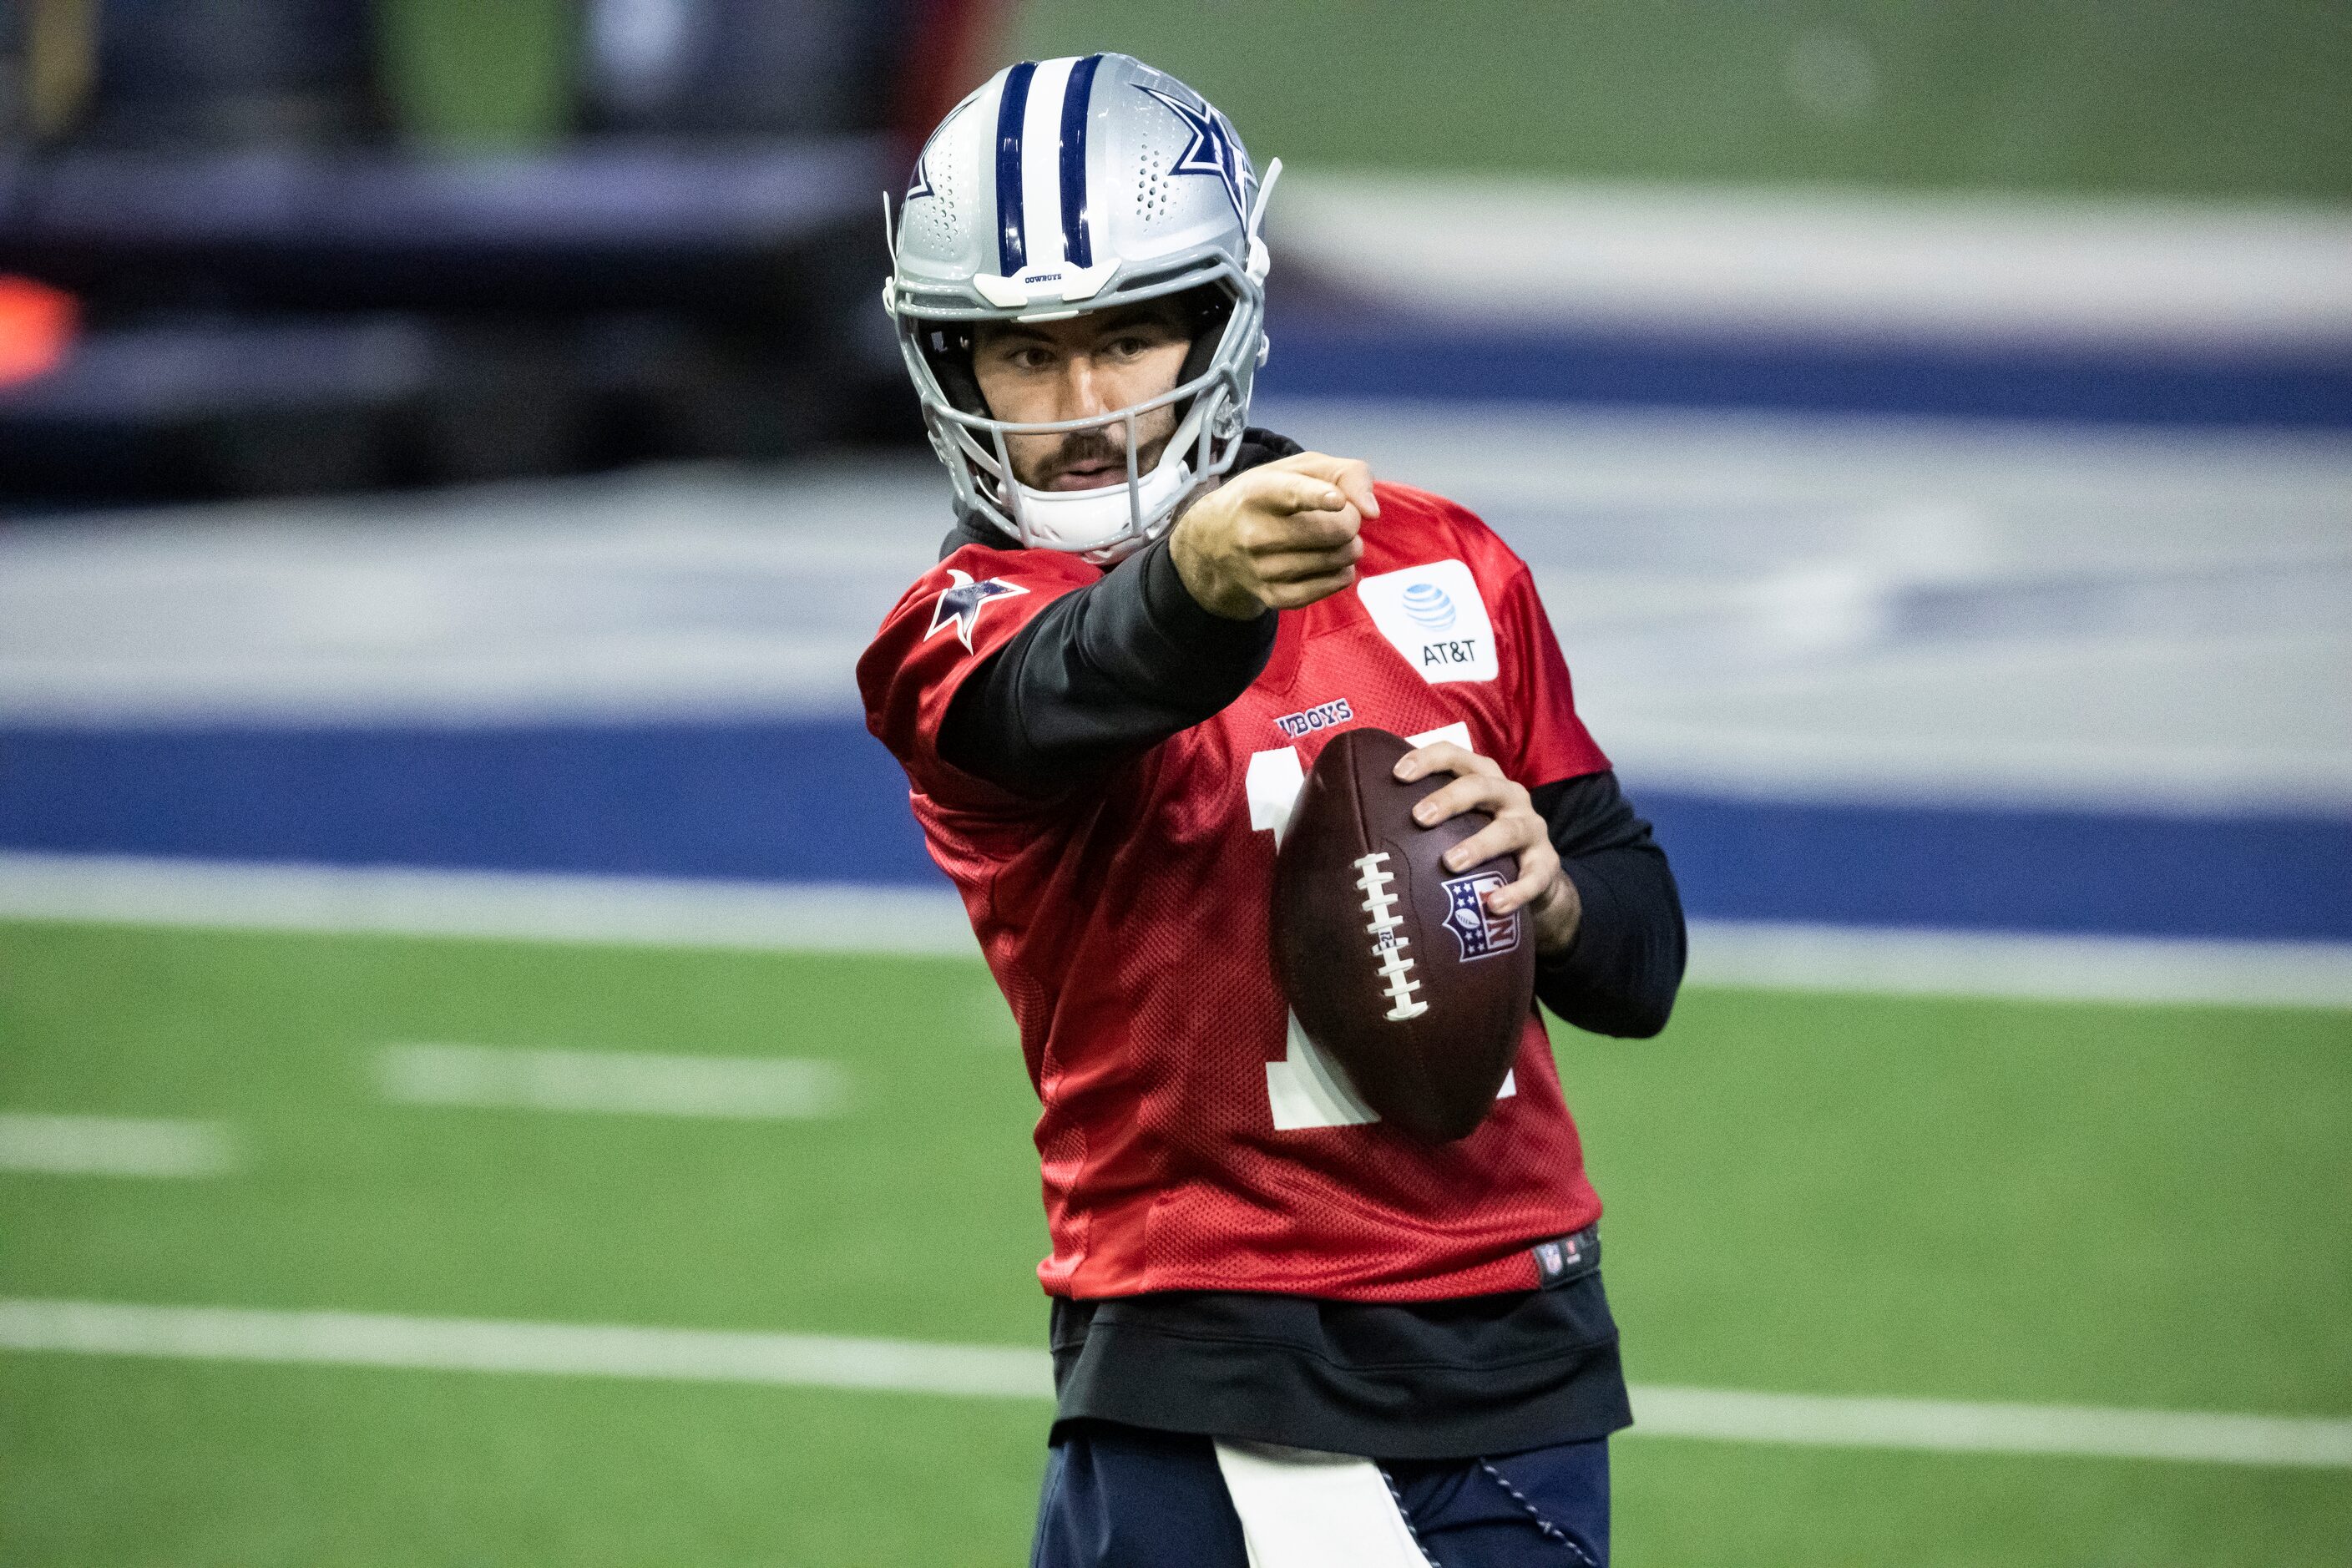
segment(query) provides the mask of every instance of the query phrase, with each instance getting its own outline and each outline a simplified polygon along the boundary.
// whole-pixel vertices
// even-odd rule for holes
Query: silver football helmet
[[[1255,371],[1265,356],[1263,286],[1269,258],[1258,230],[1279,160],[1261,183],[1230,121],[1181,82],[1120,53],[1019,63],[1000,72],[950,112],[923,148],[891,232],[893,268],[883,291],[935,450],[950,470],[959,500],[1024,546],[1077,552],[1097,562],[1114,561],[1160,534],[1187,499],[1232,468],[1242,438]],[[1196,326],[1192,348],[1172,390],[1102,417],[1021,425],[992,416],[971,370],[971,325],[982,321],[1050,321],[1162,297],[1175,297]],[[1038,491],[1017,481],[1006,437],[1124,427],[1127,483],[1082,491]],[[1177,426],[1152,469],[1139,471],[1138,418],[1168,405],[1177,409]]]

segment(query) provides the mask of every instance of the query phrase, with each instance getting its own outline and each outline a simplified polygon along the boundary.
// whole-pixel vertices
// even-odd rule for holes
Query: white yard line
[[[2328,943],[2252,942],[1851,928],[1766,922],[1693,922],[1688,981],[1695,985],[1863,993],[2183,1004],[2284,1005],[2352,1008],[2352,945]]]
[[[0,853],[0,919],[359,934],[384,934],[777,951],[849,952],[977,958],[962,904],[949,889],[831,884],[770,884],[383,868],[296,866]],[[2352,1007],[2352,944],[2192,941],[1840,928],[1761,922],[1696,921],[1692,928],[1692,984],[1872,993]]]
[[[2157,345],[2296,345],[2352,336],[2352,220],[2327,208],[2238,205],[1563,182],[1522,176],[1419,175],[1333,170],[1292,174],[1274,207],[1272,244],[1294,261],[1378,298],[1408,298],[1422,310],[1458,319],[1835,334],[1895,333],[1968,342],[2109,342]]]
[[[840,1114],[848,1099],[847,1075],[837,1063],[808,1059],[700,1056],[419,1043],[386,1046],[376,1053],[372,1063],[379,1089],[387,1100],[415,1104],[748,1120],[813,1119]]]
[[[2296,1468],[2352,1468],[2352,1420],[2095,1407],[1849,1396],[1820,1396],[1647,1385],[1633,1390],[1638,1431],[1655,1436],[1808,1446],[2136,1458]]]
[[[0,1172],[66,1175],[102,1175],[158,1178],[205,1178],[225,1174],[237,1164],[236,1142],[227,1128],[207,1121],[0,1111]]]
[[[0,1300],[0,1350],[128,1356],[866,1389],[971,1396],[1051,1397],[1051,1361],[1042,1351],[815,1335],[430,1318],[347,1312],[151,1306],[64,1300]]]
[[[836,1388],[1042,1400],[1052,1397],[1051,1362],[1044,1351],[820,1335],[446,1319],[342,1312],[159,1306],[46,1300],[0,1300],[0,1351]],[[1813,1396],[1636,1386],[1637,1435],[1779,1444],[2155,1459],[2289,1468],[2352,1468],[2352,1420],[1922,1400]]]
[[[780,884],[397,868],[232,863],[114,857],[0,853],[0,918],[335,933],[442,936],[719,949],[832,951],[978,957],[978,948],[961,902],[944,889],[903,889],[845,884]]]

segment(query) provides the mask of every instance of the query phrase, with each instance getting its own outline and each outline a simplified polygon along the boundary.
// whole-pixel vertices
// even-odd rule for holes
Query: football
[[[1535,940],[1522,910],[1497,918],[1485,908],[1484,896],[1517,878],[1516,857],[1505,856],[1454,873],[1441,856],[1492,820],[1477,811],[1424,828],[1411,816],[1414,805],[1454,776],[1443,773],[1404,784],[1391,771],[1412,743],[1387,731],[1357,728],[1328,742],[1306,779],[1277,855],[1273,928],[1276,973],[1302,1028],[1381,1117],[1424,1142],[1451,1142],[1471,1133],[1491,1108],[1512,1063],[1534,998]]]

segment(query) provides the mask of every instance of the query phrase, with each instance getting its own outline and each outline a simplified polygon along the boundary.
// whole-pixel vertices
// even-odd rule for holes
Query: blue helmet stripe
[[[1087,108],[1093,77],[1103,57],[1098,53],[1083,58],[1072,68],[1062,104],[1059,145],[1060,194],[1065,258],[1072,267],[1092,267],[1091,238],[1086,206],[1087,185],[1086,175]]]
[[[1000,100],[997,128],[996,191],[1001,276],[1012,277],[1027,264],[1022,198],[1023,130],[1030,86],[1035,68],[1034,62],[1024,61],[1009,68]]]

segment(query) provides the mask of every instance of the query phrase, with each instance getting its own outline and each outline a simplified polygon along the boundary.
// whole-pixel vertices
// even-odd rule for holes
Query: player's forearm
[[[1564,950],[1540,959],[1537,977],[1538,995],[1558,1016],[1579,1027],[1608,1035],[1636,1037],[1655,1035],[1667,1021],[1684,969],[1687,943],[1678,893],[1664,852],[1610,774],[1605,773],[1543,786],[1533,793],[1550,826],[1552,841],[1579,898],[1576,935]]]
[[[1146,550],[1086,588],[1063,596],[1041,613],[960,689],[940,733],[940,755],[952,766],[1027,798],[1050,800],[1223,709],[1256,678],[1271,651],[1276,617],[1271,611],[1244,621],[1213,615],[1190,595],[1162,544]]]

